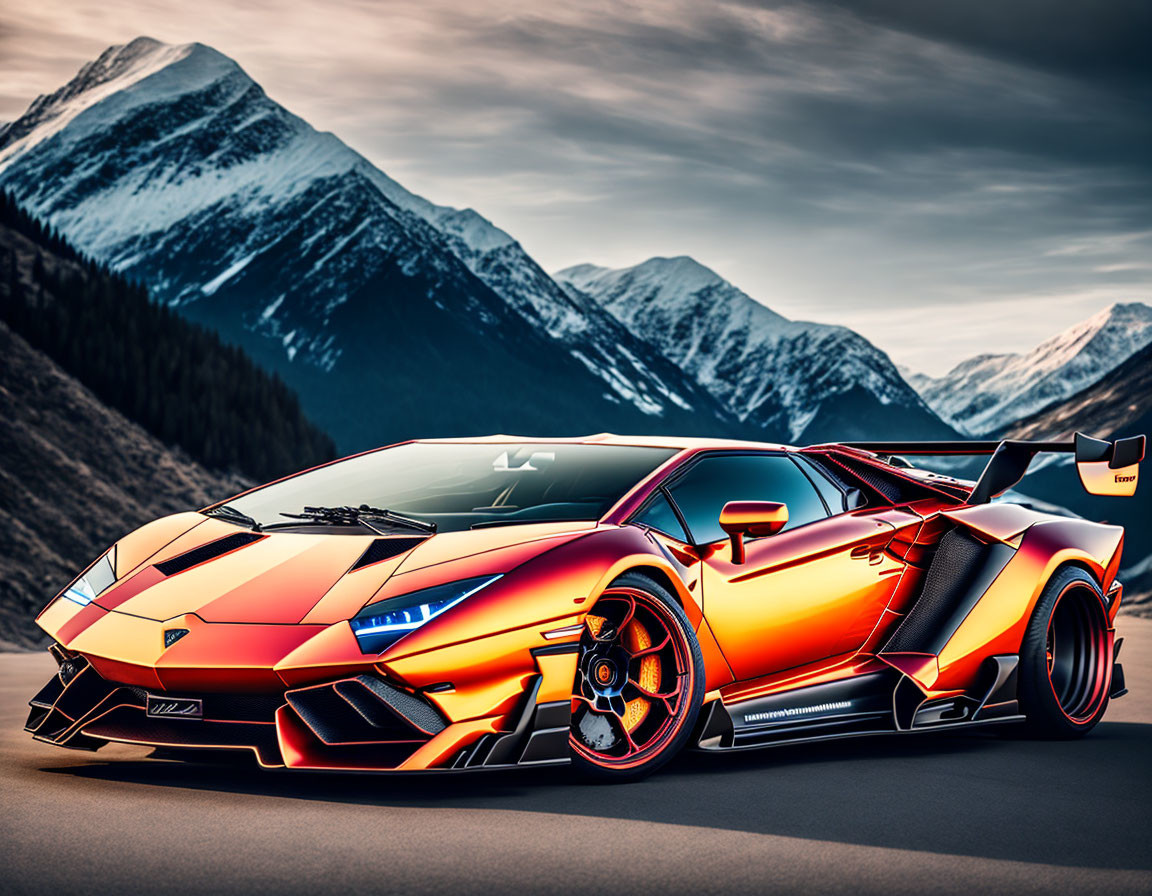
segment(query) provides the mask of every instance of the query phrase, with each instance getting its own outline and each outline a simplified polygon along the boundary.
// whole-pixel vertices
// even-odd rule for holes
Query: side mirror
[[[743,563],[745,558],[743,538],[745,535],[753,537],[771,536],[784,528],[789,518],[787,506],[781,503],[756,501],[732,501],[725,504],[720,512],[719,525],[729,536],[731,541],[731,559],[734,564]]]

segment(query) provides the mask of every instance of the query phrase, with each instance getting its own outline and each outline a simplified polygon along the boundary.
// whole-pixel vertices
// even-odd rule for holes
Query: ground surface
[[[0,654],[0,879],[5,893],[235,892],[278,894],[333,892],[830,893],[1152,893],[1152,620],[1121,618],[1125,667],[1131,694],[1111,705],[1104,723],[1082,742],[1049,743],[982,735],[891,737],[721,757],[689,756],[638,785],[610,787],[571,783],[561,771],[410,778],[302,775],[149,760],[140,748],[109,747],[97,754],[74,753],[35,743],[22,731],[27,699],[54,670],[47,655]]]

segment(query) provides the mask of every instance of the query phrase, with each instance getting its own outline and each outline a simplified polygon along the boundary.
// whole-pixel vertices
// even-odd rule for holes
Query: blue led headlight
[[[94,563],[61,594],[62,597],[82,606],[87,606],[102,592],[112,585],[116,580],[114,561],[116,548],[112,548]]]
[[[499,579],[501,574],[464,579],[376,602],[365,607],[349,622],[364,653],[378,653],[407,633],[414,630],[462,601],[466,598]]]

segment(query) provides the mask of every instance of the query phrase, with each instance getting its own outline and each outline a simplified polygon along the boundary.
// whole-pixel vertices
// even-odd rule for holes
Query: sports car
[[[60,669],[33,699],[26,728],[38,741],[90,751],[112,742],[148,745],[168,757],[212,750],[247,751],[266,768],[399,772],[493,769],[570,763],[583,773],[615,781],[650,773],[685,747],[718,753],[832,738],[1012,725],[1039,736],[1066,738],[1086,734],[1125,688],[1115,627],[1123,529],[996,499],[1020,480],[1037,452],[1072,452],[1083,486],[1094,494],[1133,495],[1145,437],[1106,442],[1078,434],[1073,442],[830,443],[802,448],[747,442],[600,435],[576,439],[479,438],[414,441],[366,452],[273,482],[202,510],[161,518],[121,538],[39,613]],[[989,455],[975,483],[919,468],[907,459],[923,455]]]

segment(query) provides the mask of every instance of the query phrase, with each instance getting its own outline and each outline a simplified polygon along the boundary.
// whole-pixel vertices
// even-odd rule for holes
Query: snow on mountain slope
[[[593,297],[627,326],[658,346],[669,358],[684,368],[745,422],[776,437],[798,442],[826,439],[895,436],[945,438],[955,434],[933,414],[902,378],[886,355],[854,331],[842,327],[789,320],[756,301],[695,260],[685,257],[654,258],[634,267],[614,270],[587,264],[571,267],[554,275],[576,294]]]
[[[482,357],[492,366],[479,380],[489,384],[491,400],[519,410],[504,416],[506,428],[574,431],[606,428],[731,433],[739,424],[714,398],[595,303],[568,295],[511,238],[473,211],[441,207],[409,192],[331,134],[321,133],[268,98],[234,61],[199,43],[175,47],[142,37],[125,46],[112,47],[61,90],[35,101],[24,116],[0,130],[0,182],[31,210],[61,230],[78,248],[147,283],[155,296],[238,340],[325,408],[320,413],[344,447],[407,433],[397,421],[379,426],[331,405],[322,374],[335,371],[347,378],[390,367],[402,356],[425,362],[422,393],[472,380],[466,366]],[[421,414],[421,400],[406,397],[408,425],[426,433],[425,422],[452,429],[446,408]],[[542,367],[530,391],[570,382],[568,399],[524,400],[522,379]],[[437,314],[454,317],[448,331],[463,342],[437,346]],[[369,320],[381,326],[400,327],[373,335],[363,330]],[[484,402],[473,402],[476,427]]]
[[[1068,397],[1094,383],[1152,341],[1152,307],[1141,303],[1115,304],[1037,346],[1028,353],[980,355],[962,362],[941,378],[922,377],[917,387],[929,406],[963,432],[973,434],[998,433],[1023,418]]]

